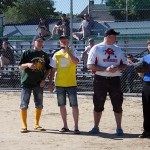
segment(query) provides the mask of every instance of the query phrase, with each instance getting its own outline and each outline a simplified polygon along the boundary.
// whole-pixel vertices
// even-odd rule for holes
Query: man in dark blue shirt
[[[150,72],[145,72],[147,73],[139,73],[139,76],[143,78],[144,84],[143,82],[142,96],[143,112],[143,126],[144,132],[138,137],[143,138],[150,138]],[[146,62],[150,65],[150,54],[148,54],[144,56],[141,60],[141,61],[145,61]],[[148,40],[147,45],[147,47],[150,53],[150,40]]]
[[[56,32],[57,32],[59,36],[63,35],[70,36],[70,22],[67,18],[66,14],[62,14],[61,17],[61,18],[54,27],[52,31],[52,35],[51,35],[50,39],[53,39]]]

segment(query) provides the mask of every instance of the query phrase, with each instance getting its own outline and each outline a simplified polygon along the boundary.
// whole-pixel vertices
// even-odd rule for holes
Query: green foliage
[[[125,21],[126,17],[126,1],[128,2],[128,20],[131,21],[138,21],[149,20],[150,18],[150,0],[112,0],[108,0],[107,6],[108,4],[110,8],[110,14],[114,16],[116,20],[123,21]]]
[[[0,0],[0,14],[2,14],[7,10],[10,5],[11,7],[14,6],[14,2],[18,1],[16,0]]]
[[[54,12],[55,10],[55,8],[53,6],[53,1],[51,0],[17,0],[14,7],[9,7],[8,12],[7,10],[4,14],[5,16],[5,20],[8,19],[12,21],[10,22],[17,23],[23,23],[27,21],[29,21],[35,19],[39,19],[41,17],[50,18],[50,16],[55,15],[57,15],[58,14]]]

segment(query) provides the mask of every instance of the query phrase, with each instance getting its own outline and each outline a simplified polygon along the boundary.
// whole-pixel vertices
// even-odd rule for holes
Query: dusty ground
[[[28,112],[28,128],[31,132],[23,134],[18,131],[20,131],[21,123],[19,111],[20,97],[20,93],[0,93],[0,97],[1,101],[0,110],[1,117],[0,122],[0,150],[44,150],[48,149],[55,150],[92,150],[139,150],[150,150],[150,139],[139,139],[138,136],[142,131],[142,113],[141,98],[129,98],[125,99],[123,107],[124,110],[123,115],[123,120],[122,124],[125,134],[124,136],[118,137],[114,134],[116,126],[112,109],[111,104],[109,100],[106,101],[105,108],[100,125],[101,133],[97,135],[89,135],[88,132],[93,126],[93,116],[92,112],[93,110],[92,97],[79,97],[79,104],[80,116],[79,125],[81,133],[80,135],[74,135],[72,131],[71,133],[61,134],[57,131],[62,127],[62,121],[59,113],[59,109],[57,106],[56,97],[49,94],[44,94],[44,107],[43,112],[41,118],[41,125],[48,130],[42,132],[38,132],[33,129],[34,119],[34,106],[33,99],[31,99],[30,106]],[[69,106],[67,106],[68,112],[68,120],[69,128],[73,131],[73,122],[71,110]]]

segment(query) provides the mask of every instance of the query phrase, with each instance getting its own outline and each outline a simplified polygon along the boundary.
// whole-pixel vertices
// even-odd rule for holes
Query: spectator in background
[[[67,18],[66,14],[62,14],[61,17],[61,18],[54,27],[52,31],[52,34],[50,38],[52,40],[53,39],[56,32],[57,32],[59,36],[63,35],[70,36],[70,22]]]
[[[91,37],[88,41],[88,45],[89,46],[85,47],[85,49],[82,55],[83,65],[83,70],[81,71],[87,71],[87,63],[88,55],[91,49],[94,45],[94,39],[92,38]]]
[[[38,28],[36,28],[41,30],[40,33],[41,33],[45,36],[46,36],[50,35],[49,26],[49,24],[44,17],[40,18],[40,23],[39,21]]]
[[[8,46],[8,41],[3,41],[2,44],[2,48],[0,50],[0,67],[4,67],[4,65],[14,64],[15,63],[14,54],[13,50]]]
[[[83,40],[91,34],[91,30],[93,27],[95,23],[93,19],[91,18],[90,18],[89,14],[84,14],[83,18],[84,16],[84,19],[81,23],[79,30],[79,32],[73,32],[73,37],[78,40]]]
[[[125,93],[126,92],[132,93],[133,91],[133,82],[134,80],[137,76],[137,74],[134,68],[134,65],[133,64],[138,61],[132,57],[134,56],[131,54],[127,54],[126,59],[127,57],[127,68],[122,72],[121,81],[122,79],[121,87],[122,85],[122,89]],[[126,81],[128,83],[128,87],[126,83]]]

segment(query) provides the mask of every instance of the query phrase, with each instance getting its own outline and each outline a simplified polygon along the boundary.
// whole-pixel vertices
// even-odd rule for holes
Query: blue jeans
[[[69,102],[70,102],[70,106],[78,106],[77,97],[77,88],[75,87],[56,87],[57,96],[58,106],[65,106],[66,104],[66,94],[68,94]]]
[[[24,110],[28,109],[28,106],[29,104],[32,91],[33,91],[34,100],[35,106],[35,108],[40,109],[44,108],[43,107],[43,88],[39,87],[35,87],[33,88],[22,88],[21,95],[21,100],[20,109]]]

